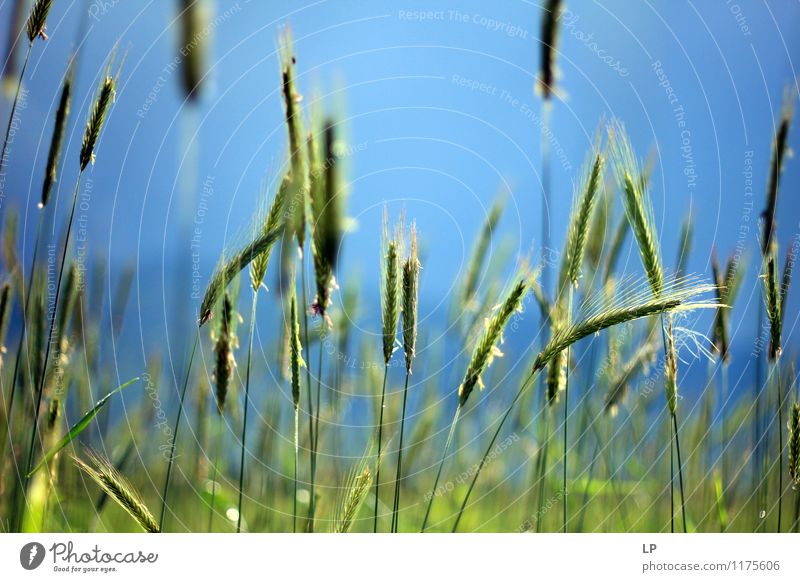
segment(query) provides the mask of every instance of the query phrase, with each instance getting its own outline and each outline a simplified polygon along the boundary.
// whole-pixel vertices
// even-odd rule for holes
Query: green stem
[[[675,433],[672,424],[669,425],[670,435],[670,509],[671,507],[670,516],[671,533],[675,533],[674,524],[674,517],[675,513],[674,502],[674,449]]]
[[[420,533],[424,533],[426,529],[434,498],[435,498],[438,485],[441,475],[444,463],[447,457],[447,454],[451,445],[455,430],[460,416],[461,406],[459,405],[454,415],[446,442],[444,447],[442,456],[432,490],[431,489],[430,497],[422,525]]]
[[[191,352],[179,401],[179,405],[174,426],[165,480],[162,493],[162,500],[159,521],[159,530],[164,533],[164,522],[166,510],[168,505],[167,500],[172,470],[174,462],[175,451],[178,435],[178,431],[183,410],[185,397],[190,377],[191,370],[194,358],[199,341],[200,332],[198,327],[196,334],[194,345]]]
[[[9,119],[6,130],[2,150],[0,154],[0,174],[2,171],[6,162],[5,160],[7,151],[8,140],[16,111],[21,90],[24,76],[29,60],[30,55],[32,50],[33,42],[29,42],[28,47],[24,61],[19,77]]]
[[[566,351],[565,391],[564,398],[564,417],[563,440],[563,479],[562,486],[563,508],[563,532],[567,533],[568,510],[567,489],[567,464],[568,442],[568,421],[569,399],[570,356],[570,346]],[[568,316],[567,324],[568,326],[571,319],[573,296],[573,285],[569,285]]]
[[[220,430],[220,435],[218,435],[215,447],[213,472],[212,475],[212,487],[211,502],[208,523],[208,532],[210,533],[212,529],[214,511],[216,499],[216,490],[217,468],[219,459],[220,443],[223,430]],[[222,418],[220,413],[219,418]]]
[[[245,381],[245,391],[241,445],[238,504],[237,527],[236,532],[240,533],[241,529],[243,497],[245,466],[246,438],[249,401],[250,375],[256,316],[258,294],[256,288],[253,293],[252,301],[248,351]]]
[[[11,422],[17,383],[23,349],[27,352],[26,335],[27,330],[28,308],[30,304],[31,292],[33,286],[36,264],[42,229],[44,216],[44,209],[40,209],[33,252],[27,288],[23,289],[24,301],[22,305],[22,315],[21,328],[10,387],[9,397],[6,407],[6,425],[7,432],[3,434],[3,438],[7,438],[7,442],[11,442]],[[4,454],[6,442],[0,446],[0,454]],[[24,279],[21,284],[24,284]]]
[[[314,524],[315,504],[315,464],[316,460],[314,452],[315,447],[314,424],[314,410],[312,396],[312,382],[310,368],[306,366],[308,408],[309,434],[310,470],[310,496],[307,527],[309,531],[313,531]],[[301,279],[303,308],[303,328],[305,344],[310,351],[308,328],[308,312],[306,272],[305,263],[305,254],[303,254],[302,266],[301,271],[302,275]]]
[[[380,404],[378,429],[377,450],[377,456],[375,486],[374,517],[373,522],[373,532],[377,534],[378,524],[379,489],[380,487],[380,469],[382,457],[382,444],[383,418],[385,402],[385,397],[388,374],[388,361],[385,365]]]
[[[405,378],[401,419],[399,443],[398,450],[398,456],[395,483],[395,491],[393,509],[392,532],[397,533],[399,523],[399,515],[398,517],[400,494],[400,482],[402,475],[402,461],[404,434],[404,425],[405,421],[409,376],[409,372],[407,369]]]
[[[544,439],[540,461],[539,474],[537,483],[539,492],[537,509],[536,532],[540,532],[541,517],[543,516],[544,498],[544,492],[546,481],[548,452],[550,440],[550,422],[552,413],[549,407],[549,404],[545,403],[545,408],[544,412],[545,416]]]
[[[299,406],[294,406],[294,467],[293,510],[293,533],[296,533],[297,529],[297,500],[298,478],[299,450]]]
[[[678,426],[677,415],[672,413],[672,418],[675,435],[675,446],[677,458],[680,493],[681,510],[683,525],[683,532],[687,534],[687,524],[685,506],[683,475],[680,447],[679,433]]]
[[[778,407],[777,415],[778,417],[778,425],[779,445],[778,449],[779,481],[777,528],[777,533],[781,532],[782,505],[783,489],[783,427],[782,414],[783,402],[780,370],[776,361],[774,365],[777,370],[777,376],[776,381],[777,385]]]
[[[473,490],[482,469],[500,433],[502,428],[517,402],[535,377],[536,373],[534,370],[521,385],[514,398],[506,410],[478,466],[462,503],[451,532],[455,533],[458,527],[460,520],[467,505],[468,500]]]
[[[73,194],[72,204],[68,223],[55,292],[53,307],[49,314],[49,329],[47,337],[44,360],[36,396],[36,402],[25,466],[25,474],[21,491],[22,499],[17,515],[17,529],[21,526],[27,505],[27,489],[29,484],[37,433],[39,417],[47,369],[53,341],[54,329],[58,310],[61,285],[67,256],[79,189],[83,172],[79,171]]]

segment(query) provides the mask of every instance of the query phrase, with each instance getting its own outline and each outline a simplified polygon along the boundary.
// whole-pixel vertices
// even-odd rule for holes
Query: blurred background
[[[3,211],[16,208],[26,246],[21,261],[30,261],[40,187],[60,85],[73,51],[80,49],[73,111],[65,144],[65,162],[54,208],[61,222],[66,211],[85,119],[98,81],[115,42],[125,57],[117,98],[81,196],[85,240],[77,242],[87,261],[105,265],[106,297],[94,298],[108,320],[115,286],[126,269],[136,270],[121,336],[102,350],[122,381],[142,371],[151,352],[160,354],[170,374],[177,377],[185,362],[201,293],[223,250],[239,243],[283,172],[287,140],[279,84],[278,34],[286,25],[293,29],[299,88],[307,103],[320,99],[347,124],[350,229],[343,245],[339,283],[359,285],[358,312],[347,314],[364,333],[379,333],[378,300],[380,216],[384,205],[417,221],[422,246],[421,327],[445,329],[448,303],[465,268],[475,238],[498,192],[509,192],[506,210],[492,240],[491,257],[507,258],[499,272],[501,284],[509,280],[517,263],[541,253],[542,127],[541,97],[535,92],[540,50],[541,2],[360,2],[349,0],[305,2],[201,1],[203,57],[200,84],[190,98],[184,88],[180,17],[185,1],[55,0],[48,24],[49,41],[35,44],[24,86],[29,91],[10,155],[28,163],[8,163]],[[688,270],[709,277],[712,252],[749,258],[749,273],[733,318],[732,382],[748,368],[760,289],[757,280],[759,229],[772,142],[786,87],[796,87],[800,6],[795,2],[633,2],[608,0],[568,2],[560,25],[557,88],[546,136],[552,152],[551,203],[548,214],[553,248],[561,248],[575,180],[600,123],[617,118],[625,123],[638,154],[652,163],[652,194],[665,262],[675,265],[682,221],[690,214],[697,228]],[[800,236],[800,165],[789,158],[783,173],[777,232],[782,249]],[[4,0],[0,5],[4,48],[13,45],[21,29],[14,19],[15,7],[27,1]],[[787,352],[794,358],[800,294],[790,292],[784,329]],[[536,337],[536,314],[523,334],[508,341],[513,359]],[[7,76],[15,80],[26,45],[24,35],[5,61]],[[629,238],[618,271],[641,274],[639,258]],[[280,311],[264,308],[260,335],[277,329]],[[423,331],[422,352],[443,336]],[[690,359],[687,370],[706,373],[706,366]],[[706,315],[695,328],[705,333],[712,321]],[[8,92],[2,110],[4,124],[11,105]],[[268,275],[269,289],[278,290],[275,273]],[[443,386],[449,392],[461,369]],[[796,143],[796,119],[788,143]],[[480,280],[481,294],[493,282]]]

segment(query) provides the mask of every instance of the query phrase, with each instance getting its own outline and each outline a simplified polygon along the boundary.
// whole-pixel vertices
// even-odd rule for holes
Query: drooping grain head
[[[502,352],[498,349],[498,344],[502,342],[503,333],[512,315],[520,309],[522,301],[529,287],[526,277],[521,277],[508,294],[502,304],[497,307],[494,313],[488,320],[485,327],[475,346],[463,380],[458,390],[459,398],[459,406],[463,407],[476,386],[483,387],[481,376],[495,357],[502,356]]]
[[[288,195],[291,184],[291,179],[288,173],[283,179],[280,184],[261,228],[261,234],[268,233],[278,229],[283,222]],[[273,245],[271,245],[255,257],[252,262],[250,271],[251,287],[255,293],[262,285],[268,266]]]
[[[537,356],[533,366],[534,372],[544,369],[552,358],[571,345],[583,338],[613,326],[668,311],[688,311],[703,308],[717,308],[716,300],[697,299],[701,296],[714,291],[714,285],[696,283],[684,279],[666,284],[660,297],[654,297],[649,293],[626,289],[621,298],[615,300],[609,305],[595,298],[587,299],[586,304],[592,306],[587,313],[579,315],[578,321],[553,334],[547,344]]]
[[[787,88],[784,95],[784,102],[779,123],[773,140],[769,178],[766,196],[766,204],[762,216],[763,221],[762,244],[762,256],[766,259],[771,247],[774,236],[775,226],[775,215],[777,207],[780,180],[788,147],[788,136],[794,112],[793,104],[797,96],[796,92]]]
[[[99,89],[93,106],[86,124],[80,155],[80,170],[83,172],[90,163],[94,163],[95,157],[95,150],[99,137],[116,94],[116,78],[107,74],[104,78]]]
[[[35,0],[30,13],[27,23],[27,36],[30,43],[33,43],[37,36],[45,40],[49,39],[45,33],[46,27],[46,22],[54,0]]]
[[[215,357],[214,378],[216,390],[215,391],[218,414],[223,414],[231,378],[236,365],[233,353],[233,340],[232,336],[233,318],[233,305],[230,297],[227,292],[223,298],[220,308],[221,312],[220,322],[214,347]]]
[[[410,242],[408,255],[403,265],[402,288],[402,303],[403,339],[406,369],[407,373],[411,374],[415,351],[417,334],[418,312],[418,302],[420,263],[418,256],[416,225],[412,223],[409,236]]]
[[[202,83],[206,68],[205,63],[208,51],[209,37],[213,29],[207,23],[208,10],[205,5],[205,0],[181,0],[180,27],[181,32],[179,53],[181,65],[181,83],[184,94],[189,101],[196,101],[199,97]]]
[[[541,62],[540,64],[539,87],[545,100],[549,100],[554,90],[556,64],[555,59],[557,50],[558,34],[558,25],[562,10],[562,0],[548,0],[543,10],[540,45]]]
[[[789,475],[792,482],[793,489],[797,490],[800,489],[800,403],[794,402],[791,408],[788,424],[788,465]]]
[[[130,515],[134,518],[143,530],[149,533],[159,533],[159,526],[152,514],[143,502],[141,497],[128,480],[124,478],[109,460],[89,450],[86,454],[87,462],[73,456],[74,463],[83,471]]]
[[[678,392],[677,385],[677,354],[674,339],[672,322],[670,318],[666,333],[667,344],[666,348],[665,373],[665,388],[667,404],[670,414],[674,416],[676,412]]]
[[[64,134],[71,107],[71,97],[74,75],[74,67],[75,59],[74,56],[64,80],[58,106],[56,113],[55,122],[52,135],[43,185],[41,201],[38,207],[43,208],[47,205],[53,185],[57,182]]]
[[[399,312],[400,256],[402,252],[402,225],[400,222],[392,233],[389,225],[388,208],[384,207],[381,249],[382,247],[381,282],[381,308],[382,338],[384,362],[387,366],[395,349]]]
[[[619,123],[612,123],[607,130],[614,160],[615,172],[619,186],[623,193],[623,200],[627,219],[635,236],[643,266],[654,295],[658,296],[662,292],[664,278],[661,255],[653,215],[652,204],[645,179],[641,171],[623,126]]]
[[[223,259],[214,272],[209,282],[200,305],[198,326],[204,325],[212,316],[214,307],[219,298],[237,274],[257,257],[271,248],[283,236],[284,222],[271,231],[262,231],[244,247],[231,255],[228,259]]]

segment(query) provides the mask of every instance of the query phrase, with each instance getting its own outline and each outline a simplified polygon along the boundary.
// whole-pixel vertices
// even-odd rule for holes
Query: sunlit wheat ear
[[[412,222],[409,237],[409,253],[403,265],[402,284],[402,304],[403,340],[406,369],[411,374],[415,351],[417,335],[418,311],[418,302],[420,263],[418,256],[416,225]]]
[[[608,133],[618,184],[622,191],[625,210],[628,221],[636,239],[644,269],[654,295],[658,296],[662,290],[664,278],[661,255],[653,217],[652,204],[646,183],[623,126],[617,122],[608,126]]]
[[[788,431],[789,435],[788,442],[788,463],[789,475],[792,482],[792,485],[795,490],[800,489],[800,403],[794,402],[792,405],[788,425]]]
[[[365,457],[351,472],[346,482],[339,500],[332,527],[333,533],[345,533],[349,532],[370,489],[373,478]]]
[[[236,275],[258,256],[271,248],[282,236],[284,226],[282,222],[278,227],[269,231],[262,231],[248,244],[225,260],[215,269],[204,294],[201,304],[198,325],[202,326],[211,318],[213,308],[218,299]]]
[[[673,333],[673,327],[671,317],[666,331],[667,347],[666,345],[665,375],[665,388],[667,404],[671,415],[675,415],[677,408],[678,391],[677,384],[677,353]]]
[[[557,49],[558,33],[558,25],[563,7],[563,0],[548,0],[543,10],[540,45],[541,62],[538,86],[545,100],[549,99],[554,91],[554,86],[556,74],[556,66],[555,62]]]
[[[342,146],[337,140],[335,123],[330,119],[323,124],[322,163],[315,163],[312,173],[312,198],[311,203],[313,230],[312,235],[312,249],[315,272],[316,296],[313,307],[315,313],[326,319],[332,291],[335,286],[335,272],[343,231],[343,201],[345,194],[340,175],[339,152]]]
[[[234,341],[232,336],[233,332],[233,305],[229,294],[225,293],[219,307],[221,314],[219,321],[219,326],[216,332],[216,339],[214,347],[215,358],[214,373],[216,403],[219,415],[223,414],[229,386],[236,364],[233,352]]]
[[[392,231],[389,223],[388,208],[384,207],[381,247],[382,251],[381,270],[381,308],[382,336],[384,364],[388,364],[394,351],[398,324],[399,312],[400,258],[403,252],[403,227],[400,221]]]
[[[765,272],[763,278],[765,293],[765,300],[767,317],[770,324],[770,340],[768,352],[768,357],[770,361],[776,361],[780,355],[782,350],[781,341],[782,308],[781,303],[781,296],[778,284],[777,269],[775,262],[777,253],[776,246],[774,244],[766,259],[765,267]]]
[[[582,181],[577,187],[573,200],[573,206],[569,223],[565,252],[561,269],[560,284],[562,288],[567,284],[578,285],[592,214],[602,180],[603,160],[599,152],[599,138],[592,152],[591,162],[587,163]]]
[[[521,277],[508,294],[502,304],[495,309],[494,313],[487,321],[486,326],[475,346],[463,380],[458,390],[459,398],[459,406],[463,407],[476,386],[483,386],[481,376],[496,356],[501,356],[502,352],[498,349],[498,344],[502,342],[503,333],[513,314],[520,309],[522,301],[529,287],[526,277]]]
[[[27,23],[27,38],[31,44],[37,37],[41,37],[44,41],[48,38],[45,32],[46,28],[46,22],[54,0],[35,0],[30,13]]]
[[[117,75],[111,75],[111,64],[115,55],[116,48],[110,58],[102,81],[97,91],[95,100],[86,123],[80,154],[80,168],[82,172],[90,163],[94,163],[96,146],[110,109],[116,97]]]
[[[262,234],[271,232],[279,229],[284,219],[289,188],[291,179],[288,173],[283,179],[279,185],[261,229]],[[253,259],[250,271],[250,278],[253,291],[257,292],[262,285],[268,266],[273,245],[270,245]]]
[[[145,531],[151,533],[156,533],[160,531],[157,523],[153,516],[131,484],[114,468],[110,461],[89,450],[86,454],[87,462],[75,457],[73,462],[93,480],[113,499],[134,518]]]
[[[463,308],[473,309],[480,276],[490,247],[493,235],[501,218],[505,206],[506,196],[501,194],[494,202],[482,227],[469,262],[464,279],[464,283],[461,300]]]
[[[5,282],[0,290],[0,368],[2,367],[3,357],[6,352],[5,340],[8,328],[13,301],[13,289],[11,283]]]
[[[41,201],[38,207],[43,208],[47,205],[53,185],[57,182],[64,134],[71,107],[71,96],[74,77],[74,61],[74,56],[64,80],[55,119],[43,184]]]
[[[714,292],[715,285],[697,283],[691,278],[668,282],[656,298],[639,285],[626,284],[619,287],[625,290],[608,305],[601,296],[588,299],[575,323],[552,335],[547,345],[538,355],[533,366],[534,372],[543,369],[554,356],[581,339],[609,327],[644,317],[669,311],[687,311],[703,308],[714,308],[719,307],[715,299],[698,299],[702,295]]]
[[[180,31],[181,81],[183,90],[187,100],[196,100],[199,96],[202,81],[205,74],[205,62],[208,49],[208,38],[210,34],[210,26],[208,22],[208,10],[203,0],[182,0],[180,7]]]
[[[296,410],[299,406],[300,402],[300,369],[306,366],[302,356],[302,346],[300,338],[300,326],[299,322],[296,295],[293,290],[290,301],[290,373],[293,404]]]
[[[788,144],[788,135],[794,112],[794,102],[797,97],[796,90],[787,88],[784,93],[784,102],[779,123],[773,141],[769,178],[767,188],[765,209],[763,213],[762,255],[765,259],[770,251],[775,229],[775,219],[780,181],[784,160],[789,149]]]
[[[561,351],[552,358],[547,366],[546,386],[547,390],[547,401],[551,406],[558,402],[560,392],[565,389],[566,381],[566,368],[567,364],[566,357],[566,351]]]

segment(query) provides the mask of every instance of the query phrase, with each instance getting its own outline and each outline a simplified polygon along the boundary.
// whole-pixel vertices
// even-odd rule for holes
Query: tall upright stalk
[[[564,395],[564,409],[563,448],[563,481],[562,485],[563,507],[563,532],[567,533],[568,511],[567,470],[568,435],[569,389],[570,367],[570,346],[566,350],[565,394]],[[569,293],[567,317],[567,325],[569,325],[572,309],[574,286],[570,284],[569,289]]]
[[[253,293],[252,300],[247,362],[246,366],[245,383],[245,391],[241,445],[238,504],[237,525],[237,533],[241,532],[242,509],[245,467],[246,437],[249,402],[250,376],[251,368],[252,351],[255,327],[258,293],[256,288]]]
[[[400,483],[402,475],[402,460],[404,441],[404,429],[406,413],[407,400],[409,377],[409,372],[406,372],[404,385],[400,432],[396,473],[392,525],[391,532],[396,533],[398,529],[398,517],[400,494]]]
[[[378,525],[379,494],[380,486],[380,469],[382,457],[383,416],[384,414],[386,388],[389,368],[388,363],[385,363],[382,386],[378,425],[377,450],[376,472],[375,483],[375,494],[373,522],[373,533],[377,533]]]
[[[459,405],[454,415],[445,444],[433,486],[429,495],[429,499],[420,532],[424,533],[427,527],[427,524],[434,499],[437,494],[437,490],[443,467],[445,461],[451,445],[454,434],[460,415],[462,407]]]
[[[172,470],[175,456],[175,451],[178,435],[179,428],[184,406],[185,397],[190,378],[193,361],[199,341],[200,332],[198,327],[195,336],[195,340],[190,355],[186,370],[185,377],[179,400],[179,404],[173,429],[165,479],[162,491],[159,521],[159,530],[163,533],[165,516],[168,505],[168,496]]]

